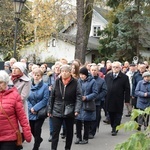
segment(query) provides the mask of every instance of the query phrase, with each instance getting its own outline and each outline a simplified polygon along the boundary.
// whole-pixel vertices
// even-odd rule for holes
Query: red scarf
[[[23,73],[20,74],[16,75],[13,75],[12,73],[11,80],[14,81],[18,79],[23,76]]]
[[[70,82],[71,78],[72,77],[70,77],[66,79],[62,79],[63,84],[66,85]]]

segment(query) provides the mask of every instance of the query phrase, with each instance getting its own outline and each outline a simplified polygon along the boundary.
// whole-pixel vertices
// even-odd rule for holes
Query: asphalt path
[[[99,131],[96,134],[94,138],[95,139],[89,139],[89,143],[84,145],[74,144],[75,138],[76,140],[76,136],[74,133],[74,137],[72,146],[71,150],[114,150],[116,144],[121,143],[128,139],[131,133],[132,132],[125,132],[124,130],[120,130],[117,135],[118,136],[112,136],[111,133],[111,129],[110,125],[103,123],[103,121],[105,118],[103,112],[102,115],[102,119],[100,125]],[[42,142],[40,147],[39,150],[51,150],[51,144],[52,143],[48,142],[49,134],[49,126],[48,119],[46,119],[42,128],[42,134],[43,142]],[[32,141],[29,143],[23,143],[23,150],[32,150],[33,144],[33,138]],[[65,139],[61,139],[61,137],[59,138],[58,149],[56,150],[64,150],[65,143]],[[126,109],[124,109],[124,114],[122,118],[122,123],[123,123],[129,120],[130,118],[125,116],[126,112]]]

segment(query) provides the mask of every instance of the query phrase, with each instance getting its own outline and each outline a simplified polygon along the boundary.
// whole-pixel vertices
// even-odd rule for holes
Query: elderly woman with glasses
[[[9,79],[9,75],[4,71],[0,71],[0,113],[0,150],[15,150],[17,149],[16,142],[17,138],[16,131],[19,130],[19,123],[22,128],[24,137],[24,139],[28,142],[32,141],[31,140],[31,132],[28,120],[26,116],[22,101],[21,97],[18,92],[16,88],[8,85]]]

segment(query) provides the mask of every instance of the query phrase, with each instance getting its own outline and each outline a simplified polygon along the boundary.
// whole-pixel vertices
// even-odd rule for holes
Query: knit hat
[[[80,69],[79,72],[81,74],[83,74],[87,76],[88,78],[88,71],[86,67],[84,67]]]
[[[143,78],[149,76],[150,76],[150,72],[144,72],[142,76]]]
[[[24,73],[24,72],[26,68],[24,63],[20,62],[15,62],[13,65],[13,67],[15,67],[19,68],[22,73]]]

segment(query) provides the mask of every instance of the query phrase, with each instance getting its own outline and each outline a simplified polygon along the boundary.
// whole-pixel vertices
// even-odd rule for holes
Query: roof
[[[89,37],[87,48],[87,50],[98,50],[99,44],[99,38],[93,37]],[[71,44],[75,45],[76,41],[76,36],[75,35],[71,35],[63,33],[59,33],[59,39],[60,39]]]
[[[107,13],[108,15],[108,10],[104,9],[100,7],[94,6],[94,8],[93,6],[94,10],[98,12],[104,19],[108,20]]]
[[[59,35],[59,39],[60,39],[71,44],[75,45],[76,41],[76,35],[70,34],[67,32],[71,29],[77,25],[76,22],[77,21],[72,21],[68,26],[60,31]],[[99,38],[95,37],[89,37],[87,48],[87,50],[98,50],[99,44]],[[98,13],[96,14],[102,18],[99,19],[103,20],[103,22],[107,23],[107,18],[106,20],[107,16],[106,18],[108,11],[106,9],[100,8],[96,6],[93,7],[95,13]]]

